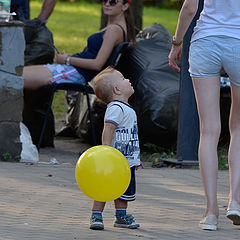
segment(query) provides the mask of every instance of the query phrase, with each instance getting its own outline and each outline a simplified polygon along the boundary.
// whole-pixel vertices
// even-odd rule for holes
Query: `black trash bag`
[[[121,58],[118,68],[123,74],[125,78],[129,78],[134,86],[135,93],[130,99],[130,104],[134,106],[138,117],[139,137],[141,145],[145,143],[152,143],[162,147],[171,147],[176,144],[177,136],[179,98],[180,74],[171,68],[168,64],[168,57],[171,47],[171,43],[172,35],[166,28],[159,24],[155,23],[146,28],[138,34],[136,47],[129,50],[127,55],[123,58]]]
[[[118,65],[116,68],[123,73],[125,78],[129,78],[134,87],[135,91],[134,95],[130,99],[130,104],[135,108],[138,119],[140,144],[151,143],[164,147],[170,147],[176,145],[177,135],[178,115],[179,93],[180,74],[168,66],[168,55],[171,48],[171,43],[172,35],[161,25],[155,23],[141,31],[137,37],[137,43],[135,48],[129,48],[126,53],[122,56]],[[98,144],[101,140],[101,134],[103,127],[103,118],[106,108],[105,104],[100,102],[95,98],[92,102],[93,118]],[[85,131],[78,132],[77,135],[87,141],[90,139],[91,133],[89,123],[87,128],[87,122],[89,122],[87,108],[85,108],[85,119],[70,126],[75,130],[80,129],[85,125]],[[79,112],[83,111],[79,107]]]
[[[37,65],[42,64],[53,63],[54,55],[54,47],[53,37],[51,31],[46,27],[45,23],[46,22],[36,18],[32,20],[28,20],[24,21],[24,34],[26,43],[25,56],[25,66],[30,65]],[[24,91],[24,102],[23,119],[23,123],[27,126],[29,130],[34,144],[37,145],[39,141],[40,135],[42,128],[45,115],[49,101],[51,97],[52,89],[51,85],[49,85],[40,89],[36,91]],[[45,132],[43,138],[42,143],[40,147],[54,147],[55,126],[54,121],[54,116],[51,108]]]
[[[25,62],[25,66],[30,65],[36,65],[49,63],[53,63],[54,56],[55,54],[53,37],[51,32],[46,26],[46,22],[41,20],[37,18],[36,18],[32,20],[28,20],[24,21],[24,34],[26,43],[25,56],[24,60]]]

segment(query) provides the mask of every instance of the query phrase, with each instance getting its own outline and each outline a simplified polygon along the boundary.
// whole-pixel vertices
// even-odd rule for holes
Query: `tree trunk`
[[[142,28],[142,21],[143,5],[143,0],[132,0],[131,3],[131,8],[134,16],[135,22],[135,26],[137,30],[141,30]],[[102,12],[101,21],[101,28],[105,27],[107,23],[107,16],[103,14],[103,10]]]

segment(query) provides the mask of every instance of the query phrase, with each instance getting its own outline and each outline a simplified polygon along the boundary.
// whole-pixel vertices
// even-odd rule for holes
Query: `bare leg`
[[[103,230],[104,228],[103,220],[102,217],[102,213],[104,209],[105,203],[106,202],[102,202],[96,201],[94,199],[92,207],[92,215],[90,221],[90,229],[95,230]]]
[[[229,168],[230,184],[230,188],[229,201],[236,200],[239,204],[240,202],[240,103],[240,87],[231,84],[231,93],[232,101],[230,115],[229,122],[230,134],[231,136],[229,150]]]
[[[106,202],[102,202],[96,201],[94,199],[92,207],[92,211],[103,212]]]
[[[129,202],[120,199],[116,199],[115,201],[114,199],[115,209],[127,209],[127,205],[129,205],[127,203]]]
[[[194,88],[197,104],[199,117],[200,127],[199,157],[199,162],[201,175],[207,202],[206,215],[211,214],[218,216],[219,212],[217,202],[217,178],[218,166],[217,147],[221,128],[219,99],[220,97],[220,81],[218,76],[215,77],[193,78],[193,82]]]
[[[36,65],[32,66],[28,66],[24,67],[23,72],[24,84],[24,88],[30,90],[36,90],[50,83],[51,79],[52,79],[52,75],[51,71],[47,68],[43,67],[43,65]]]
[[[133,216],[130,214],[126,214],[126,210],[128,205],[128,201],[125,201],[120,199],[116,199],[114,202],[116,211],[116,220],[114,224],[114,227],[126,227],[131,229],[135,229],[139,227],[141,225],[135,221]]]

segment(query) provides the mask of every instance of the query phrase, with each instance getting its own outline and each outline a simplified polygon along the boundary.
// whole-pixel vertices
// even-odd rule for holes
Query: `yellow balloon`
[[[104,145],[99,145],[90,148],[81,155],[76,165],[75,172],[75,177],[78,185],[82,192],[90,198],[99,201],[105,202],[114,200],[118,198],[125,192],[129,185],[131,176],[131,173],[128,161],[122,153],[116,149],[112,147]]]

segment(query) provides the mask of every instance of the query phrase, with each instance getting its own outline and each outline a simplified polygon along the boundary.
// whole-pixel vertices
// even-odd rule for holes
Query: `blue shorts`
[[[87,84],[85,79],[73,66],[69,66],[64,64],[47,64],[43,66],[47,68],[51,71],[53,77],[52,78],[51,82],[62,83],[75,83],[83,85]]]
[[[220,76],[220,72],[222,67],[228,75],[231,82],[236,85],[240,87],[240,39],[224,36],[210,36],[203,38],[199,39],[191,43],[189,53],[189,70],[191,77],[201,77]]]
[[[131,178],[129,186],[125,193],[120,197],[119,198],[119,199],[127,201],[134,201],[136,198],[136,194],[135,196],[136,191],[136,187],[135,174],[135,166],[134,166],[132,167],[131,168]]]

